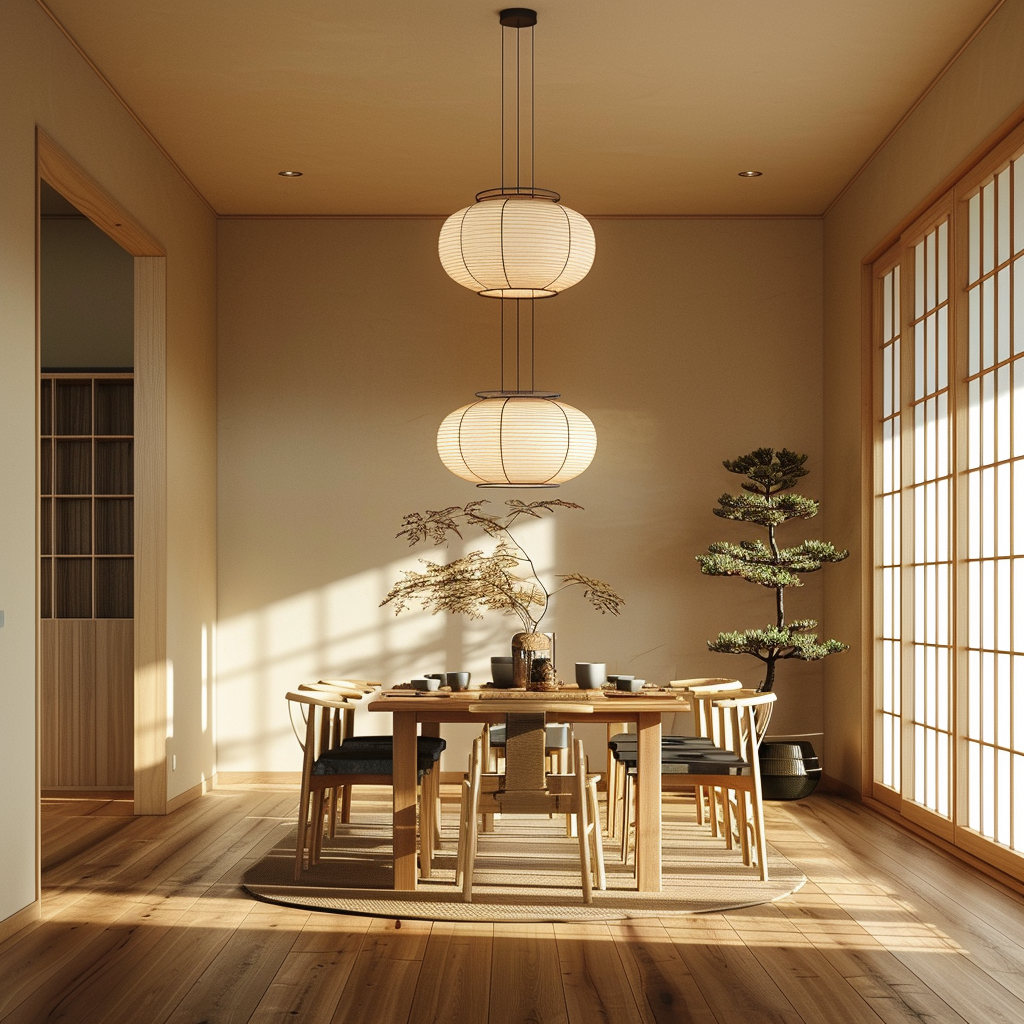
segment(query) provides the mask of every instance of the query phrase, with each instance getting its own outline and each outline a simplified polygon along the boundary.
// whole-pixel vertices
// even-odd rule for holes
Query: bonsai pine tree
[[[779,548],[776,536],[777,528],[792,519],[810,519],[818,513],[818,501],[796,494],[786,494],[807,471],[802,467],[807,457],[784,449],[762,448],[723,464],[728,471],[747,477],[742,485],[744,495],[721,495],[715,516],[754,524],[767,530],[767,540],[711,543],[708,554],[696,556],[703,573],[712,576],[733,576],[775,591],[776,621],[760,629],[721,633],[707,645],[712,652],[751,655],[766,664],[766,675],[758,690],[773,690],[776,662],[789,659],[815,661],[848,649],[848,645],[833,639],[817,640],[815,620],[799,620],[786,624],[784,601],[787,589],[803,586],[799,574],[818,571],[826,563],[840,562],[849,556],[848,550],[837,551],[829,541],[805,540],[795,547]]]

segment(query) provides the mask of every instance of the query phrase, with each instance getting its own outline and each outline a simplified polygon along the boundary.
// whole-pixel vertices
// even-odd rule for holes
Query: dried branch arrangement
[[[476,500],[466,505],[405,515],[398,537],[406,539],[411,547],[428,540],[436,545],[447,544],[452,536],[462,539],[465,528],[474,528],[499,541],[492,553],[475,550],[444,565],[422,558],[423,571],[405,570],[380,605],[394,604],[396,615],[415,603],[434,614],[444,611],[481,619],[487,610],[517,616],[526,632],[536,632],[554,595],[571,587],[581,587],[583,595],[598,612],[617,615],[623,600],[607,583],[576,573],[558,575],[561,585],[549,592],[529,555],[513,535],[510,528],[522,517],[539,519],[559,508],[582,509],[581,505],[556,499],[527,502],[511,498],[505,502],[508,510],[500,516],[483,510],[488,501]]]

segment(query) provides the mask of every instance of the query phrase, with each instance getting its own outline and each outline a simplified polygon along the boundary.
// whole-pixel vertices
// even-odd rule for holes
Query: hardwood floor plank
[[[750,951],[805,1024],[881,1024],[882,1018],[813,943],[807,936],[794,928],[783,939],[775,938],[771,945],[755,945]]]
[[[273,908],[273,912],[264,913],[257,909],[246,915],[218,952],[207,968],[166,1020],[168,1024],[234,1024],[248,1020],[272,983],[308,916],[307,912]]]
[[[493,926],[489,923],[463,922],[434,922],[428,939],[409,1018],[409,1024],[480,1024],[487,1021],[490,996],[490,973],[492,952]]]
[[[553,925],[542,923],[495,923],[491,962],[491,985],[488,1024],[567,1024],[568,1020]]]
[[[345,951],[328,951],[292,952],[287,955],[280,969],[247,1024],[318,1024],[331,1019],[337,1007],[356,958],[356,949]]]
[[[124,912],[77,949],[73,956],[64,961],[59,973],[52,973],[41,984],[35,983],[27,997],[19,1001],[2,1019],[10,1024],[37,1024],[42,1021],[75,1024],[98,1024],[106,1019],[103,998],[120,978],[129,975],[133,968],[148,956],[159,939],[175,925],[180,917],[178,912],[155,912],[144,905],[125,905]],[[23,985],[16,988],[19,995],[24,989]]]
[[[251,908],[240,905],[228,907],[215,903],[185,911],[174,928],[159,939],[147,961],[113,986],[104,1014],[104,1024],[160,1024],[167,1019],[184,997],[214,961]]]
[[[373,919],[364,937],[350,976],[331,1020],[335,1024],[404,1024],[408,1021],[431,926],[429,922]]]
[[[339,914],[311,913],[308,920],[297,937],[293,947],[293,952],[346,952],[350,950],[358,952],[364,937],[373,919],[368,917]]]
[[[714,1024],[718,1019],[661,923],[653,920],[609,923],[609,931],[615,940],[617,950],[644,1021],[649,1024]]]
[[[628,976],[607,924],[555,924],[554,929],[569,1024],[642,1024],[644,1018],[638,1005]]]

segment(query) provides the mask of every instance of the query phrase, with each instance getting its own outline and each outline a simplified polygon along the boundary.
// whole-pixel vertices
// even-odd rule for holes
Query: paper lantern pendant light
[[[478,192],[475,204],[450,216],[442,228],[437,249],[444,270],[457,282],[483,296],[508,299],[531,299],[551,297],[581,281],[589,271],[596,251],[593,230],[583,215],[560,204],[559,193],[535,187],[534,72],[533,30],[537,20],[536,12],[525,7],[501,10],[502,42],[501,187]],[[506,52],[506,29],[514,29],[515,45]],[[513,101],[514,116],[507,116],[507,98]],[[528,30],[528,45],[521,44],[522,30]]]
[[[479,392],[479,400],[449,414],[438,429],[437,446],[442,462],[456,475],[481,487],[510,487],[533,488],[554,487],[577,476],[588,467],[596,451],[596,432],[590,419],[578,409],[556,400],[558,394],[547,392]]]
[[[558,194],[541,190],[507,191],[497,189],[478,193],[476,204],[450,216],[441,230],[438,247],[441,264],[453,280],[483,296],[502,298],[541,298],[553,296],[580,281],[590,269],[596,253],[592,227],[582,215],[558,203]]]

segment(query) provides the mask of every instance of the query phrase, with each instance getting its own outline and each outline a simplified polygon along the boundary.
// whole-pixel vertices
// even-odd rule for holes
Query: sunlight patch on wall
[[[379,681],[389,686],[426,672],[465,669],[472,672],[474,681],[488,681],[490,656],[509,653],[511,635],[522,627],[515,617],[491,613],[481,620],[411,609],[396,617],[392,608],[378,605],[403,570],[418,569],[420,558],[448,561],[472,550],[488,550],[495,543],[482,535],[468,535],[465,541],[446,548],[420,546],[392,563],[272,603],[218,623],[216,641],[217,771],[297,771],[300,766],[300,754],[288,718],[285,694],[300,684],[323,678],[346,678]],[[555,525],[550,519],[522,524],[514,533],[527,549],[550,590],[558,585],[549,575],[555,552]],[[365,703],[356,713],[356,732],[386,733],[391,731],[390,716],[366,711]],[[550,615],[543,628],[553,629]]]

